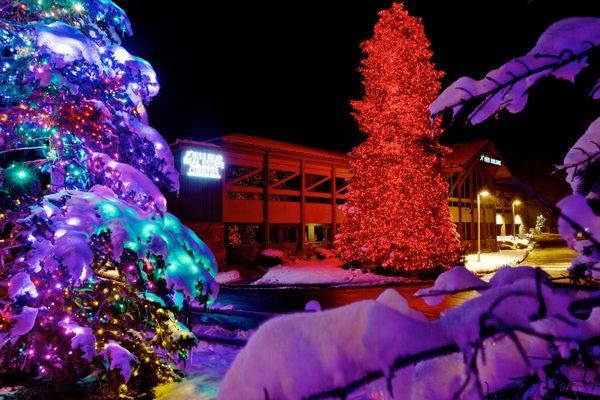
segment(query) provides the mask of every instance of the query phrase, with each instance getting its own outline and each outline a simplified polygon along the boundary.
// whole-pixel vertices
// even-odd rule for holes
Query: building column
[[[332,224],[331,231],[332,243],[335,239],[335,235],[337,234],[337,199],[336,176],[336,169],[334,164],[332,164],[331,171],[331,181],[332,203]]]
[[[269,210],[269,197],[270,192],[269,171],[269,154],[268,150],[264,152],[263,163],[263,248],[268,248],[269,244],[269,233],[270,229]]]
[[[304,160],[301,159],[300,162],[300,230],[298,238],[299,238],[298,243],[300,252],[304,247],[306,241],[305,232],[305,224],[306,226],[305,219],[305,171]]]

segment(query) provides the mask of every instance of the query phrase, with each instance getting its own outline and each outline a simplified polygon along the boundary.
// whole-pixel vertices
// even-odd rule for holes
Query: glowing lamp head
[[[490,192],[487,190],[483,190],[478,194],[482,197],[486,197],[490,196]]]
[[[521,204],[521,201],[517,199],[518,200],[515,200],[513,201],[513,205],[517,206]]]

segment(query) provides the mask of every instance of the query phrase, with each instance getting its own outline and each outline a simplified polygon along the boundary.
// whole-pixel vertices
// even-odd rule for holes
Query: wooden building
[[[345,216],[337,207],[343,203],[350,175],[348,158],[345,154],[240,134],[232,134],[204,142],[179,140],[172,146],[182,186],[178,197],[170,199],[170,210],[195,231],[213,249],[220,263],[237,264],[256,258],[260,249],[266,247],[295,250],[311,245],[329,246]],[[484,188],[494,191],[492,198],[482,200],[482,249],[496,249],[496,235],[505,231],[510,235],[513,221],[512,211],[507,209],[507,204],[511,204],[515,196],[499,189],[498,183],[513,178],[491,141],[476,141],[453,146],[454,152],[447,158],[444,171],[450,186],[449,206],[458,230],[466,246],[474,247],[476,242],[476,194]]]

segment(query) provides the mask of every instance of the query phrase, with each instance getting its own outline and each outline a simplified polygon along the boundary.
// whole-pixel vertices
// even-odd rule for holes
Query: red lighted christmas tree
[[[407,13],[402,4],[394,4],[391,9],[382,11],[373,37],[361,45],[366,55],[361,67],[365,92],[364,99],[352,103],[361,131],[367,135],[367,140],[350,153],[353,176],[344,209],[346,218],[336,238],[339,255],[345,262],[358,262],[371,267],[382,266],[396,270],[413,271],[449,266],[461,256],[460,243],[447,206],[447,184],[441,174],[441,158],[445,150],[436,141],[441,131],[430,123],[428,106],[435,98],[440,88],[439,78],[444,74],[436,69],[430,60],[432,55],[421,21]]]

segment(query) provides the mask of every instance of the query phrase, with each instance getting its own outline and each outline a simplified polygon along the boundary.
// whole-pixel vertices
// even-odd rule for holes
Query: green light
[[[7,168],[4,172],[4,177],[9,185],[15,187],[24,187],[30,185],[35,179],[33,171],[24,164],[14,164]]]

